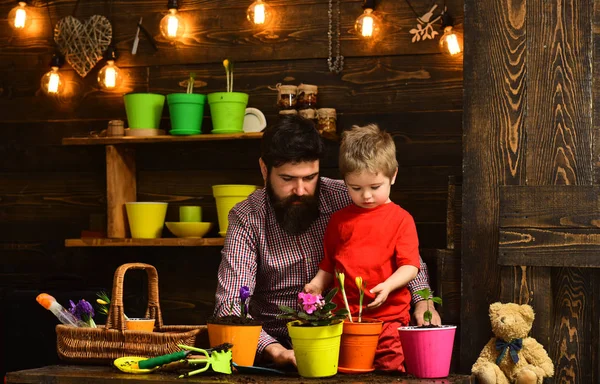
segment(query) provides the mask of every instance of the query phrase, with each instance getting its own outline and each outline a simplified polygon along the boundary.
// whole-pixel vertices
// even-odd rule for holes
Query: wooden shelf
[[[65,247],[125,247],[134,246],[138,247],[149,246],[179,247],[204,246],[224,246],[224,238],[169,238],[147,239],[138,239],[126,238],[120,239],[98,238],[83,238],[81,239],[65,239]]]
[[[179,136],[167,135],[143,137],[128,136],[110,137],[80,137],[62,138],[62,145],[102,145],[125,144],[143,144],[158,143],[181,142],[208,141],[237,140],[235,139],[258,139],[262,137],[263,132],[257,132],[253,133],[221,134],[205,134],[186,136]]]

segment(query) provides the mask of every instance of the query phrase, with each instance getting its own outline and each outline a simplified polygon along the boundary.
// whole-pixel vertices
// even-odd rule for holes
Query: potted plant
[[[343,324],[343,332],[341,337],[341,341],[339,363],[339,371],[343,373],[359,373],[370,372],[374,370],[373,364],[380,334],[383,326],[383,321],[375,319],[363,318],[362,315],[364,292],[366,285],[361,276],[355,277],[355,283],[359,291],[359,307],[357,317],[352,317],[345,291],[345,274],[336,272],[335,274],[339,284],[345,305],[348,312],[348,317]]]
[[[206,95],[193,93],[195,78],[195,73],[190,73],[187,83],[187,88],[186,93],[175,93],[167,95],[167,101],[169,106],[170,118],[172,127],[170,133],[173,135],[191,135],[200,134],[203,118],[204,107],[206,100]]]
[[[261,323],[248,316],[250,296],[251,298],[250,289],[246,286],[241,286],[239,293],[240,315],[238,316],[231,314],[226,316],[210,318],[207,323],[210,348],[226,343],[232,344],[232,361],[241,366],[252,366],[254,363],[255,356],[262,327]]]
[[[294,320],[286,324],[291,339],[299,374],[304,377],[326,377],[337,374],[340,342],[344,319],[348,312],[346,309],[340,309],[335,313],[331,312],[336,308],[336,304],[331,301],[339,289],[334,288],[325,297],[302,292],[298,293],[298,304],[301,310],[296,310],[286,306],[279,307],[284,313],[278,316],[278,318]]]
[[[434,303],[441,305],[443,300],[439,297],[435,297],[429,288],[414,292],[427,301],[428,309],[424,314],[424,320],[425,324],[421,326],[408,326],[399,328],[399,333],[404,353],[406,371],[415,376],[421,378],[436,378],[447,377],[449,373],[456,326],[444,325],[438,326],[431,324],[432,315],[428,307]]]
[[[222,62],[226,72],[227,88],[227,92],[217,92],[208,94],[208,101],[210,108],[213,127],[212,133],[239,133],[243,132],[243,123],[249,96],[248,94],[239,92],[233,92],[233,76],[234,64],[226,59]]]

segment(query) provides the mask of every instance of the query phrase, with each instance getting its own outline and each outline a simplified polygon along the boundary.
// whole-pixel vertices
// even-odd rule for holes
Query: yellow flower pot
[[[343,321],[339,320],[338,322],[327,326],[300,326],[300,321],[294,321],[287,323],[288,330],[292,343],[299,373],[301,376],[309,378],[327,377],[335,375],[338,370],[338,362],[340,347],[341,336],[343,328]]]
[[[226,233],[228,225],[228,215],[230,210],[238,203],[246,199],[251,193],[260,188],[260,187],[252,185],[233,185],[216,185],[212,186],[214,196],[216,201],[219,226],[219,234],[224,237]]]

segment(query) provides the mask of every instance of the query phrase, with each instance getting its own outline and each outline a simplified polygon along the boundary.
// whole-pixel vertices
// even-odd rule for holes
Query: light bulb
[[[61,77],[58,66],[53,66],[51,70],[44,75],[41,80],[41,87],[44,92],[49,95],[57,95],[62,93],[64,86],[64,82]]]
[[[24,1],[20,1],[17,6],[12,9],[9,13],[8,18],[9,24],[13,29],[18,30],[23,30],[28,27],[31,23],[31,14],[28,12],[26,4]]]
[[[122,77],[120,69],[114,64],[114,60],[107,60],[107,65],[102,68],[98,73],[98,83],[102,89],[108,90],[112,90],[119,87],[122,82]]]
[[[444,29],[444,33],[440,39],[439,43],[442,53],[452,56],[459,55],[462,51],[462,37],[459,33],[454,30],[452,26],[446,26]]]
[[[379,37],[381,30],[381,22],[378,16],[373,13],[373,9],[369,8],[366,8],[363,14],[356,19],[355,25],[355,29],[359,36],[363,38],[371,40],[375,40]]]
[[[265,26],[270,24],[273,18],[273,12],[271,6],[266,3],[262,0],[257,0],[249,6],[247,10],[247,17],[249,21],[258,26]]]
[[[168,15],[164,16],[160,23],[160,27],[162,35],[167,39],[172,41],[180,39],[183,35],[185,31],[185,26],[183,21],[179,15],[176,8],[170,8]]]

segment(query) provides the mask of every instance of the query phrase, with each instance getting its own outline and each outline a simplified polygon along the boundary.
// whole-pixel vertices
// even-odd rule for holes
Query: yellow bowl
[[[167,228],[176,236],[182,238],[200,238],[204,236],[212,227],[214,223],[206,222],[165,222]]]

